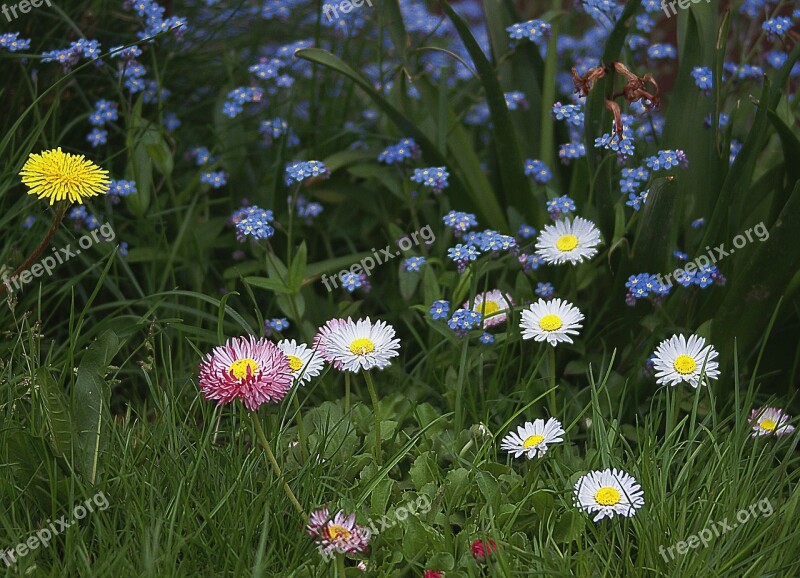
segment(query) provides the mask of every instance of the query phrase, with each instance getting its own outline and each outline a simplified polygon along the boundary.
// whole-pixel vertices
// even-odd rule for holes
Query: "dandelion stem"
[[[280,468],[271,449],[268,441],[261,426],[257,413],[253,412],[250,415],[256,431],[258,439],[267,456],[276,475],[283,484],[284,489],[288,497],[300,515],[306,520],[307,516],[288,484],[284,479]]]
[[[16,277],[23,272],[30,268],[33,264],[49,245],[54,235],[58,229],[64,217],[69,204],[67,201],[62,201],[59,205],[57,209],[56,215],[49,229],[42,240],[33,252],[10,276],[10,278]],[[0,296],[8,289],[5,284],[0,283]]]
[[[373,411],[375,416],[375,436],[376,434],[375,446],[376,460],[378,465],[382,465],[381,436],[381,422],[379,402],[371,375],[368,371],[364,371],[364,376],[371,399],[373,407]]]

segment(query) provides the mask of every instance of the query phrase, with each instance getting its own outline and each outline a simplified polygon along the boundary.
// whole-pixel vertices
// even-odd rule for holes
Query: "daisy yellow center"
[[[673,364],[675,371],[682,375],[686,375],[690,374],[694,372],[697,366],[696,362],[691,356],[683,354],[676,358]]]
[[[348,529],[342,526],[334,524],[330,524],[327,529],[328,534],[331,540],[335,540],[340,539],[346,540],[350,538],[352,534]]]
[[[759,424],[762,429],[769,431],[774,431],[776,428],[777,424],[775,421],[768,419],[763,419]]]
[[[525,439],[522,445],[526,448],[529,448],[537,446],[544,440],[544,436],[540,435],[531,435]]]
[[[484,317],[490,315],[498,311],[500,307],[498,303],[494,301],[484,301],[480,304],[476,304],[475,309],[473,310],[483,313]]]
[[[550,332],[551,331],[555,331],[559,329],[563,326],[563,322],[559,316],[554,314],[550,314],[544,316],[540,319],[539,324],[542,330]]]
[[[248,371],[250,375],[254,375],[259,368],[258,364],[253,359],[247,358],[235,360],[229,367],[229,372],[237,379],[245,379],[248,375]]]
[[[605,506],[613,506],[620,502],[620,493],[616,488],[605,486],[607,487],[602,487],[595,493],[595,499],[598,504]]]
[[[29,193],[48,200],[51,205],[58,201],[66,200],[83,204],[84,199],[107,192],[110,184],[107,172],[82,156],[65,153],[58,149],[45,151],[40,154],[31,154],[20,172],[21,180],[29,189]]]
[[[291,355],[287,355],[288,361],[289,361],[289,365],[292,371],[296,371],[300,370],[303,364],[302,360],[295,356]]]
[[[556,246],[558,250],[564,252],[568,252],[573,250],[577,247],[578,243],[578,239],[575,235],[567,234],[562,236],[556,241]]]
[[[375,345],[371,339],[365,338],[359,338],[351,342],[349,349],[355,355],[365,355],[374,351]]]

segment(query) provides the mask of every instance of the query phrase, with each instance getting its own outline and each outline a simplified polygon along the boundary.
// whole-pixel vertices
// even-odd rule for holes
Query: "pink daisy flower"
[[[369,530],[365,527],[360,526],[355,523],[355,514],[345,515],[344,511],[340,511],[331,519],[327,506],[310,514],[307,532],[317,540],[324,556],[329,556],[335,553],[354,553],[366,551],[370,537]]]
[[[341,371],[343,368],[343,363],[335,359],[330,350],[330,338],[332,334],[346,324],[345,319],[336,318],[328,321],[319,329],[313,340],[312,347],[326,362],[333,365],[336,369]]]
[[[288,359],[276,345],[265,339],[248,336],[229,339],[224,346],[218,346],[202,360],[199,370],[199,386],[207,400],[217,400],[219,404],[226,404],[240,398],[249,411],[256,411],[262,403],[279,403],[285,396],[293,384],[292,373]]]
[[[499,289],[494,289],[484,293],[477,294],[472,305],[472,309],[482,314],[484,319],[483,323],[485,327],[490,327],[500,325],[506,321],[508,311],[513,307],[514,302],[510,295],[504,295]],[[470,309],[470,301],[468,300],[462,305],[462,309]]]
[[[753,431],[752,437],[772,435],[780,436],[790,434],[795,431],[795,427],[787,424],[791,420],[791,416],[784,412],[779,408],[771,407],[763,408],[753,409],[749,417]]]

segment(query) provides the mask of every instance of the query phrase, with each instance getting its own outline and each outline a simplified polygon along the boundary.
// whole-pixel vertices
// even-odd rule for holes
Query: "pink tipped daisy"
[[[199,372],[199,386],[206,399],[217,400],[219,404],[226,404],[240,398],[249,411],[256,411],[262,403],[279,403],[285,396],[293,384],[292,371],[287,358],[277,346],[266,339],[248,336],[229,339],[225,345],[216,347],[201,362]]]
[[[753,409],[749,417],[753,431],[752,437],[775,435],[779,436],[791,434],[795,431],[795,427],[788,424],[792,417],[779,408],[771,407],[763,408]]]
[[[505,295],[500,291],[495,289],[490,291],[476,295],[472,309],[483,314],[484,322],[484,326],[489,327],[500,325],[506,321],[508,312],[514,304],[512,299],[509,295]],[[462,306],[462,309],[470,309],[470,302],[466,301]]]
[[[365,527],[360,526],[355,523],[355,514],[345,515],[344,511],[340,511],[331,519],[327,506],[314,512],[310,515],[307,527],[307,532],[316,539],[322,551],[323,555],[328,556],[335,553],[354,553],[366,551],[370,537],[369,530]]]
[[[344,365],[339,361],[335,360],[329,349],[329,342],[332,332],[339,329],[346,323],[344,319],[336,318],[328,321],[319,329],[312,342],[312,349],[316,350],[317,354],[326,362],[333,365],[336,369],[341,371]]]

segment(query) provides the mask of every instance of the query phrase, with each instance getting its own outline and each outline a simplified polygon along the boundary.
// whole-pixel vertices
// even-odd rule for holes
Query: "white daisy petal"
[[[682,382],[688,383],[696,388],[700,385],[706,385],[707,378],[716,380],[720,373],[718,369],[719,365],[715,360],[719,355],[711,345],[706,345],[704,337],[691,335],[688,340],[682,335],[678,335],[664,341],[659,344],[654,353],[653,365],[658,384],[678,385]]]
[[[776,435],[774,436],[781,436],[790,434],[794,432],[796,428],[788,423],[792,417],[779,408],[772,407],[753,409],[749,417],[753,430],[752,437]]]
[[[482,313],[484,318],[483,323],[484,327],[490,327],[502,324],[506,321],[508,311],[513,307],[514,302],[510,295],[504,294],[499,290],[495,289],[490,291],[476,295],[472,306],[472,310]],[[470,302],[466,301],[462,306],[462,309],[470,310]]]
[[[574,488],[575,504],[591,515],[596,514],[592,520],[597,522],[606,517],[612,518],[616,515],[620,516],[631,517],[635,515],[636,511],[644,505],[643,491],[637,481],[624,471],[613,469],[607,469],[602,471],[592,471],[578,479]]]
[[[537,457],[542,457],[546,452],[550,444],[563,442],[564,431],[560,422],[556,419],[551,417],[546,422],[542,419],[537,419],[533,422],[527,422],[523,425],[517,427],[516,433],[510,431],[501,442],[500,449],[512,454],[515,459],[523,455],[530,459]]]
[[[537,250],[536,252],[547,264],[559,264],[567,262],[574,264],[578,263],[586,259],[590,259],[597,254],[596,246],[601,243],[600,232],[591,221],[576,216],[573,221],[566,220],[558,221],[552,225],[546,225],[540,233],[535,246]]]
[[[293,338],[292,340],[283,340],[277,343],[278,347],[284,354],[288,358],[293,377],[301,384],[309,381],[320,374],[324,366],[324,361],[321,354],[313,349],[309,348],[306,344],[297,344]]]
[[[583,314],[569,302],[557,298],[550,301],[540,300],[522,311],[520,324],[523,339],[533,339],[538,342],[546,341],[553,346],[560,342],[574,343],[570,335],[577,335],[579,330],[582,326],[581,322],[584,318]]]
[[[398,356],[399,340],[395,338],[395,331],[392,326],[380,321],[374,323],[368,318],[355,321],[348,319],[332,329],[325,337],[325,351],[332,361],[335,367],[353,372],[375,368],[382,369],[391,365],[391,358]]]

